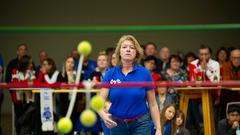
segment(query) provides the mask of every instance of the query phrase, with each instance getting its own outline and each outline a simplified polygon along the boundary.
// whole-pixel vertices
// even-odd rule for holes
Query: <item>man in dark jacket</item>
[[[217,135],[236,135],[236,130],[239,130],[240,118],[240,102],[239,105],[233,104],[234,105],[229,105],[228,109],[227,110],[227,118],[223,119],[220,122],[219,120],[218,129]]]
[[[17,57],[11,60],[8,64],[6,70],[6,74],[5,78],[6,82],[11,82],[12,77],[12,73],[11,73],[13,69],[17,67],[17,64],[19,60],[22,56],[27,55],[28,49],[28,48],[27,44],[23,43],[21,44],[19,44],[17,48]]]

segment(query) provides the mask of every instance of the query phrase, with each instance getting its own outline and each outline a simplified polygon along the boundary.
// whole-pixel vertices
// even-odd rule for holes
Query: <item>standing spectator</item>
[[[154,56],[147,56],[144,60],[144,64],[145,68],[147,68],[151,73],[152,77],[155,82],[161,79],[159,78],[161,77],[160,74],[159,74],[154,71],[156,68],[157,58]],[[155,89],[155,93],[157,93],[157,89]]]
[[[170,49],[167,47],[165,46],[161,48],[159,52],[159,57],[161,61],[160,66],[159,70],[160,68],[160,72],[164,71],[168,68],[169,64],[168,66],[170,54]]]
[[[151,133],[150,126],[150,118],[149,111],[150,109],[151,118],[153,119],[156,129],[156,135],[161,135],[160,121],[159,114],[154,92],[152,87],[128,87],[124,88],[120,87],[111,87],[109,88],[102,88],[99,95],[105,98],[109,97],[111,104],[109,112],[105,112],[102,108],[99,112],[99,114],[108,128],[110,129],[112,135],[132,135],[136,134],[143,135],[148,135]],[[117,60],[119,64],[115,67],[107,71],[106,75],[104,77],[102,82],[107,83],[137,82],[153,82],[151,75],[149,71],[143,67],[140,67],[137,63],[141,58],[143,51],[138,42],[132,35],[125,35],[120,38],[115,51]],[[146,101],[149,105],[147,107]]]
[[[157,52],[157,47],[155,43],[153,42],[148,42],[145,46],[144,53],[145,57],[150,56],[155,56]]]
[[[44,60],[39,74],[37,79],[39,83],[49,84],[53,84],[58,82],[62,82],[63,79],[60,72],[57,70],[56,65],[53,59],[49,58],[48,58]],[[53,112],[50,112],[54,114],[53,118],[55,119],[53,119],[54,121],[49,121],[51,124],[51,128],[53,125],[53,123],[57,121],[60,115],[59,112],[58,113],[56,109],[60,106],[56,106],[55,101],[55,95],[53,95],[53,104],[52,108]],[[41,102],[39,97],[37,100],[37,105],[38,111],[37,109],[38,116],[36,120],[40,127],[43,127],[43,125],[43,121],[41,121],[42,116],[41,115],[41,104],[40,104],[42,101]],[[49,129],[48,131],[44,131],[43,132],[43,128],[39,131],[37,132],[41,132],[36,134],[46,135],[50,135],[54,134],[54,129]],[[51,107],[50,105],[49,108]],[[49,131],[50,130],[52,131]]]
[[[36,107],[34,101],[34,94],[33,96],[31,92],[25,92],[12,90],[11,93],[13,103],[14,107],[14,116],[15,124],[16,134],[19,135],[33,134],[35,128],[35,124],[34,120],[36,116]],[[32,60],[30,56],[24,55],[19,60],[16,68],[12,70],[12,82],[15,83],[26,83],[26,84],[34,82],[36,80],[35,71],[32,70]]]
[[[181,63],[182,61],[180,57],[181,56],[175,55],[174,54],[170,56],[169,61],[169,65],[168,63],[169,67],[166,70],[162,71],[161,76],[163,78],[168,81],[179,82],[183,82],[188,80],[188,76],[186,72],[182,69],[181,68]],[[180,99],[178,91],[176,91],[173,87],[169,87],[168,90],[168,91],[172,97],[172,100],[173,98],[175,104],[178,106],[179,104]]]
[[[6,70],[6,74],[5,78],[6,82],[11,82],[12,78],[12,73],[11,75],[12,70],[16,68],[19,60],[22,56],[27,55],[28,52],[28,48],[27,44],[23,43],[19,45],[18,44],[17,51],[17,58],[12,59],[8,64]]]
[[[223,81],[232,80],[240,80],[240,49],[238,48],[234,48],[230,53],[230,61],[223,64],[222,76]],[[230,102],[239,101],[240,93],[240,92],[236,91],[222,90],[221,93],[220,99],[220,103],[222,108],[221,109],[221,118],[225,118],[225,111],[227,103]]]
[[[199,49],[199,59],[194,60],[189,66],[189,76],[191,81],[195,80],[204,81],[219,81],[220,79],[220,66],[218,62],[212,59],[211,58],[212,52],[211,48],[208,47],[204,45],[201,45]]]
[[[84,57],[84,60],[82,70],[83,75],[84,79],[84,80],[88,80],[90,78],[90,74],[96,69],[97,65],[96,61],[94,60],[89,59],[89,57]]]
[[[189,65],[190,63],[198,58],[193,52],[189,52],[185,55],[184,60],[184,69],[189,75]]]
[[[229,59],[229,55],[228,51],[225,47],[221,47],[217,52],[216,55],[216,59],[219,63],[221,67],[225,62],[227,62]]]
[[[75,64],[75,65],[76,70],[78,68],[78,64],[80,56],[77,50],[78,49],[73,49],[71,52],[70,56],[74,58]]]
[[[189,75],[190,81],[212,81],[210,82],[219,81],[220,79],[220,67],[218,62],[212,59],[211,58],[212,52],[211,48],[208,47],[204,45],[201,45],[199,49],[199,59],[194,60],[189,66]],[[188,119],[194,119],[194,124],[197,129],[197,133],[200,134],[201,134],[203,127],[202,109],[200,108],[202,107],[200,99],[196,99],[194,100],[190,100],[189,104],[189,108],[188,113],[189,111],[188,117],[189,115]],[[215,93],[212,93],[214,103],[216,103],[218,102],[215,102],[219,95],[218,96],[216,90]],[[218,113],[213,116],[217,117]],[[213,106],[217,106],[217,104],[216,105]]]
[[[141,58],[141,65],[144,65],[144,59],[146,59],[146,57],[151,56],[152,56],[156,57],[156,60],[155,65],[156,65],[154,71],[155,72],[160,74],[160,69],[161,71],[160,66],[161,62],[160,59],[158,59],[156,56],[157,52],[157,45],[153,42],[149,42],[145,45],[144,50],[144,56],[142,60]]]
[[[90,79],[99,83],[101,82],[107,70],[108,66],[107,56],[105,52],[100,52],[97,59],[97,66],[94,72],[91,73],[90,78]]]
[[[48,56],[47,52],[43,51],[40,51],[39,56],[39,62],[40,62],[38,66],[36,66],[36,75],[38,76],[39,73],[44,60],[48,58]]]
[[[90,74],[94,71],[97,66],[97,65],[96,61],[89,59],[89,56],[85,57],[84,56],[84,61],[82,66],[82,70],[83,78],[84,80],[88,80],[90,76]],[[77,71],[79,59],[80,56],[77,50],[75,48],[71,53],[71,55],[74,59],[75,61],[76,69]]]
[[[96,82],[94,83],[100,83],[103,79],[104,75],[105,76],[108,66],[108,61],[107,56],[105,52],[100,52],[97,59],[97,67],[95,71],[90,75],[90,79],[94,81]],[[100,132],[103,128],[104,134],[105,135],[110,135],[110,130],[106,126],[102,120],[101,118],[101,121],[98,114],[98,118],[96,123],[93,127],[93,131],[98,132]],[[111,103],[110,103],[108,99],[107,99],[105,104],[105,108],[110,108]],[[109,110],[104,110],[107,111]],[[100,126],[98,125],[101,124]],[[95,134],[97,134],[96,132]]]
[[[220,66],[220,77],[222,77],[222,72],[223,68],[222,70],[223,67],[222,67],[224,63],[226,63],[229,59],[229,55],[228,50],[224,47],[222,47],[217,51],[216,56],[216,60],[219,62]],[[219,79],[222,80],[222,79],[223,78]]]

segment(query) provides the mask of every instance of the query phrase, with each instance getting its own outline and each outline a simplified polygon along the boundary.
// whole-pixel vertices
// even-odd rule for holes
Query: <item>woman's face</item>
[[[227,55],[225,51],[223,50],[221,50],[218,55],[218,60],[221,61],[226,61],[227,57]]]
[[[153,60],[148,60],[150,61],[146,61],[145,60],[144,65],[148,70],[153,71],[155,68],[155,61]]]
[[[116,56],[115,52],[112,56],[111,61],[111,65],[114,67],[117,65]]]
[[[172,120],[174,118],[175,114],[175,108],[172,106],[171,106],[167,108],[165,112],[165,118],[168,120]]]
[[[98,56],[97,60],[97,64],[100,69],[104,69],[107,68],[107,56],[103,55],[99,55],[101,56]]]
[[[176,126],[179,127],[182,125],[183,121],[182,117],[179,115],[176,119]]]
[[[126,40],[122,42],[120,50],[121,61],[128,61],[133,62],[136,57],[136,49],[132,41],[128,40]]]
[[[47,72],[49,72],[51,70],[52,66],[52,65],[49,64],[48,61],[44,60],[42,66],[45,70]]]
[[[73,58],[71,57],[70,57],[65,61],[65,65],[66,71],[73,71],[74,69],[74,67],[75,63]]]
[[[158,88],[158,93],[161,94],[161,95],[166,93],[167,91],[167,87],[158,87],[157,90]]]
[[[178,61],[174,58],[172,58],[170,62],[170,68],[177,71],[180,69],[180,65],[181,65],[179,61]]]

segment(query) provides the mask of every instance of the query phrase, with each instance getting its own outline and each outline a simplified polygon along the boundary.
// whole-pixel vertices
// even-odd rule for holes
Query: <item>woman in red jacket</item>
[[[32,134],[34,131],[34,116],[36,109],[34,103],[34,95],[29,91],[24,91],[20,90],[16,91],[17,90],[12,90],[11,92],[12,100],[14,105],[15,125],[16,133],[17,135],[21,135]],[[12,70],[12,83],[17,83],[17,84],[21,83],[26,84],[32,83],[36,81],[35,72],[32,68],[32,60],[30,56],[25,55],[21,57],[17,66],[17,68]]]

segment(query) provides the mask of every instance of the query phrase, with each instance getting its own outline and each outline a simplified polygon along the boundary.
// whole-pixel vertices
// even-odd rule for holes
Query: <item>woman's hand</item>
[[[108,128],[112,128],[118,125],[117,124],[117,123],[113,121],[110,117],[111,117],[111,114],[109,113],[103,112],[102,114],[102,118],[105,124]]]

